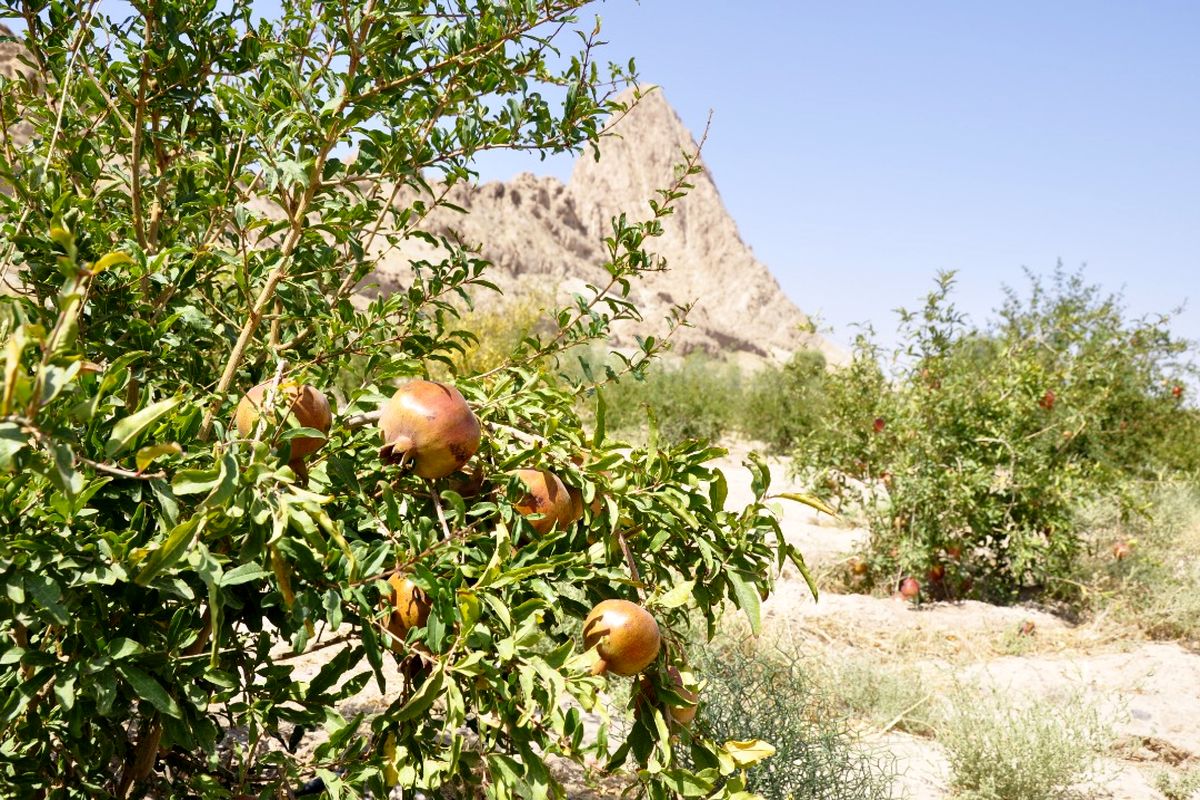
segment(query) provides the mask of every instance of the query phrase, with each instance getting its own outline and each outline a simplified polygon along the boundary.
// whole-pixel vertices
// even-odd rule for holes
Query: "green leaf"
[[[221,480],[225,472],[219,467],[211,469],[204,470],[196,469],[188,469],[179,471],[171,482],[171,488],[174,494],[181,495],[196,494],[212,490]]]
[[[445,679],[445,672],[439,668],[409,699],[399,710],[395,718],[396,722],[403,722],[413,719],[429,710],[440,695]]]
[[[787,544],[787,556],[803,577],[812,595],[814,600],[819,599],[819,595],[817,585],[814,577],[811,573],[800,551],[791,544]]]
[[[596,406],[595,425],[593,437],[593,447],[599,448],[603,442],[606,431],[606,417],[607,407],[601,391],[597,388],[596,395]]]
[[[785,492],[772,496],[778,498],[790,500],[797,502],[834,517],[838,517],[836,511],[820,499],[810,494]]]
[[[160,712],[176,719],[182,719],[182,711],[176,702],[166,691],[157,679],[132,664],[122,663],[116,665],[116,669],[125,679],[129,683],[137,697],[148,702]]]
[[[181,398],[176,397],[154,403],[131,416],[123,419],[114,426],[112,433],[105,447],[106,454],[111,457],[116,455],[127,449],[135,438],[174,408],[181,402]]]
[[[161,546],[151,552],[144,565],[135,578],[135,583],[142,586],[148,585],[153,579],[179,561],[186,552],[191,543],[202,531],[207,518],[200,514],[192,517],[174,528],[169,534]]]
[[[125,253],[121,252],[110,252],[94,262],[90,270],[93,276],[98,275],[107,269],[118,264],[130,264],[134,263],[131,257]]]
[[[691,599],[695,584],[694,579],[680,583],[652,602],[652,604],[660,608],[667,609],[676,608],[685,604]]]
[[[0,422],[0,471],[10,471],[12,467],[12,462],[17,453],[28,445],[28,437],[15,422]]]
[[[712,506],[713,510],[718,512],[723,511],[728,494],[728,485],[726,477],[720,469],[714,469],[712,478],[709,485],[709,499]]]
[[[219,581],[219,586],[224,587],[234,586],[268,577],[270,573],[266,572],[258,563],[245,563],[223,574]]]
[[[733,598],[739,607],[746,613],[754,634],[758,635],[761,630],[761,607],[759,595],[754,585],[748,581],[741,571],[731,568],[727,573],[728,580],[733,593]]]

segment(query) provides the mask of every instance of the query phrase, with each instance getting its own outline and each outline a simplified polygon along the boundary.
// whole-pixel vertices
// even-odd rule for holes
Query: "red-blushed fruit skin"
[[[461,394],[454,386],[423,380],[413,380],[401,386],[382,408],[379,422],[384,442],[379,455],[389,463],[408,462],[417,476],[428,479],[443,478],[461,468],[477,451],[481,436],[480,423]]]
[[[920,584],[915,578],[909,577],[905,577],[900,581],[899,588],[899,593],[906,599],[913,600],[920,594]]]
[[[885,429],[886,423],[884,419],[880,417],[876,417],[873,422],[873,428],[876,433],[881,433]]]
[[[939,583],[945,578],[945,569],[943,565],[939,564],[934,564],[928,571],[927,578],[933,583]]]
[[[541,518],[529,519],[529,523],[536,533],[545,534],[551,531],[557,523],[562,529],[576,520],[574,504],[566,487],[555,474],[546,470],[520,469],[513,472],[527,488],[527,494],[513,506],[517,511],[528,518],[537,513]]]
[[[626,600],[615,599],[603,601],[595,606],[586,619],[583,628],[585,650],[595,646],[601,659],[593,670],[595,674],[602,674],[607,671],[624,676],[632,676],[642,671],[657,658],[661,645],[661,637],[657,623],[652,615],[639,605]]]
[[[300,426],[315,429],[327,434],[332,424],[331,412],[326,396],[314,387],[284,380],[278,384],[271,414],[281,421],[291,414]],[[240,400],[235,413],[235,420],[239,433],[243,438],[251,436],[258,423],[260,412],[272,383],[268,381],[252,387]],[[325,444],[326,438],[304,436],[290,439],[291,454],[292,460],[303,459],[319,450]]]
[[[391,590],[390,596],[384,600],[392,610],[387,626],[388,632],[398,640],[404,641],[410,629],[422,627],[427,623],[432,606],[428,596],[406,576],[395,574],[388,579]],[[392,640],[393,649],[400,648],[399,642]]]
[[[1129,557],[1132,553],[1132,548],[1126,541],[1119,541],[1114,543],[1111,549],[1114,558],[1119,561]]]

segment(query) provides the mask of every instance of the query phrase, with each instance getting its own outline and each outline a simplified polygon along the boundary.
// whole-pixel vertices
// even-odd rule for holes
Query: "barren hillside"
[[[610,219],[619,212],[648,216],[657,189],[668,186],[683,152],[696,150],[697,143],[658,89],[647,92],[628,114],[611,124],[597,160],[588,152],[578,160],[569,183],[525,173],[510,181],[456,187],[448,199],[470,213],[439,210],[428,221],[432,230],[457,233],[466,243],[482,245],[482,254],[496,264],[498,283],[514,294],[529,289],[567,294],[604,281],[602,238],[611,231]],[[777,281],[743,241],[707,169],[693,179],[694,188],[664,224],[664,234],[651,248],[667,261],[666,271],[650,275],[634,289],[634,299],[644,316],[643,324],[618,329],[616,345],[629,344],[635,334],[663,333],[667,313],[677,303],[696,302],[689,318],[692,327],[676,334],[678,352],[698,350],[740,358],[782,360],[797,349],[820,348],[833,361],[841,360],[842,352],[818,335],[804,332],[809,318],[784,295]],[[433,256],[427,245],[413,240],[401,251],[386,255],[375,278],[384,292],[405,285],[409,258]]]

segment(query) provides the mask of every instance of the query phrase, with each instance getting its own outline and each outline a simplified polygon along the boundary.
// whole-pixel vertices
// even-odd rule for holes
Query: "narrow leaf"
[[[129,417],[123,419],[115,425],[105,448],[107,455],[111,457],[124,451],[136,437],[152,425],[181,402],[181,398],[176,397],[154,403]]]
[[[837,512],[820,499],[810,494],[803,493],[794,493],[788,492],[774,495],[775,498],[787,499],[805,505],[834,517],[837,517]]]

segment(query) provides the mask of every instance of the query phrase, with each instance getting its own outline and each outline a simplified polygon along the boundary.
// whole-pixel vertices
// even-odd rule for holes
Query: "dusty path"
[[[956,680],[982,683],[1018,697],[1047,702],[1077,691],[1111,720],[1117,738],[1103,760],[1100,781],[1086,789],[1092,797],[1120,800],[1153,800],[1164,796],[1153,788],[1155,775],[1165,769],[1200,769],[1200,655],[1174,644],[1149,642],[1132,631],[1093,624],[1074,626],[1051,614],[1025,607],[999,607],[977,602],[923,604],[920,608],[891,598],[826,593],[815,603],[797,576],[785,574],[764,606],[764,627],[769,634],[783,634],[833,658],[852,658],[913,669],[926,686],[951,686]],[[893,753],[903,773],[896,788],[910,798],[950,798],[948,764],[942,747],[935,739],[896,732],[873,733],[868,729],[866,739]],[[866,534],[822,518],[803,506],[789,503],[781,508],[785,537],[800,549],[817,573],[846,558]],[[735,445],[720,465],[730,482],[729,504],[750,502],[749,473],[740,465],[745,448]],[[790,481],[784,461],[772,459],[772,491],[803,491]]]

